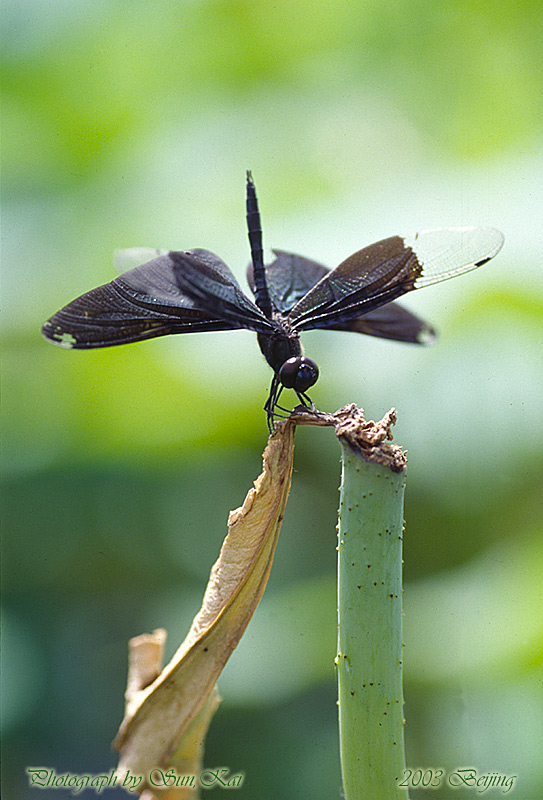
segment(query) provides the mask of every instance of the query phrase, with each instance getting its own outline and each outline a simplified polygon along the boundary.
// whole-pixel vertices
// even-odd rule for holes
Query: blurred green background
[[[407,304],[438,327],[442,339],[430,350],[322,330],[304,335],[304,344],[322,370],[311,397],[322,410],[356,401],[373,418],[396,406],[399,417],[396,440],[409,450],[405,548],[405,680],[408,764],[413,768],[475,766],[479,772],[519,776],[510,797],[542,798],[543,612],[541,347],[542,301],[542,2],[407,2],[194,0],[190,2],[95,0],[5,0],[2,46],[4,152],[3,157],[3,738],[4,796],[15,800],[61,796],[28,788],[23,768],[44,765],[77,773],[108,771],[116,760],[109,747],[123,713],[127,639],[158,626],[168,628],[170,656],[189,627],[225,532],[228,511],[240,505],[259,469],[267,434],[263,409],[271,375],[252,334],[245,332],[174,337],[95,352],[70,352],[52,347],[38,333],[43,321],[72,298],[114,277],[113,249],[134,246],[212,249],[244,280],[249,251],[245,229],[244,172],[253,169],[263,216],[265,245],[295,251],[333,267],[356,249],[388,235],[441,226],[490,225],[503,229],[507,243],[498,258],[475,273],[409,297]],[[241,798],[303,797],[318,800],[340,797],[335,692],[335,539],[339,454],[332,430],[299,430],[293,486],[272,575],[263,601],[218,685],[224,698],[208,736],[205,764],[246,772]],[[475,796],[444,788],[439,798]]]

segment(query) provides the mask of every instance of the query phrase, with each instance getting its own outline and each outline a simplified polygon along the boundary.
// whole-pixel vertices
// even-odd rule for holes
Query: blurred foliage
[[[398,410],[397,441],[409,449],[405,549],[407,749],[410,766],[475,764],[479,770],[520,775],[511,797],[539,800],[543,783],[540,754],[542,635],[541,475],[543,427],[541,411],[542,94],[542,2],[362,2],[295,3],[230,0],[47,2],[5,0],[0,61],[3,87],[3,313],[1,332],[3,383],[3,795],[17,800],[37,797],[26,785],[24,766],[46,765],[74,772],[108,771],[115,761],[108,748],[122,715],[127,638],[159,625],[168,628],[170,655],[186,632],[226,530],[227,511],[239,505],[259,471],[266,432],[262,409],[271,376],[250,333],[177,337],[91,353],[72,353],[53,348],[39,337],[39,325],[61,305],[115,275],[110,255],[117,246],[205,247],[221,254],[242,281],[248,254],[244,216],[244,169],[253,168],[263,213],[265,244],[300,252],[332,266],[367,242],[398,232],[456,224],[495,225],[507,235],[503,254],[477,273],[409,299],[409,305],[441,328],[441,341],[429,351],[336,333],[310,332],[303,341],[322,369],[313,395],[319,407],[333,409],[353,400],[375,417],[394,405]],[[339,453],[330,430],[299,430],[295,470],[284,526],[266,596],[219,684],[224,698],[208,737],[206,763],[246,771],[242,797],[308,796],[317,800],[340,795],[333,660],[335,647],[335,533]]]
[[[329,2],[316,13],[310,0],[269,4],[244,0],[174,3],[164,0],[140,2],[130,4],[94,2],[85,12],[79,5],[27,3],[29,15],[15,1],[7,4],[4,92],[8,101],[5,129],[8,148],[6,167],[13,165],[19,187],[29,189],[40,179],[55,176],[52,185],[58,189],[72,184],[74,173],[91,177],[132,140],[141,140],[163,115],[182,107],[190,117],[218,104],[242,102],[264,90],[306,95],[327,91],[348,94],[363,81],[375,93],[384,85],[389,100],[432,138],[438,136],[453,155],[475,157],[530,139],[541,121],[540,69],[543,51],[539,28],[541,6],[539,2],[476,4],[462,0],[444,5],[425,2]]]

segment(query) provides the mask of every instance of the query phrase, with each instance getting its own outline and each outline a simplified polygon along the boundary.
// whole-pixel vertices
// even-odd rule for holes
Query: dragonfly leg
[[[267,416],[268,428],[270,432],[273,432],[274,418],[284,418],[289,415],[293,411],[279,405],[279,399],[282,392],[285,387],[281,384],[279,376],[275,374],[270,389],[270,393],[264,406]],[[307,394],[303,392],[296,391],[296,394],[302,405],[314,411],[316,410],[315,406]],[[283,415],[277,411],[284,412]]]
[[[315,412],[316,408],[314,404],[307,394],[303,392],[296,391],[297,396],[301,401],[304,406]]]
[[[284,387],[280,383],[279,375],[275,374],[272,380],[272,383],[270,389],[270,393],[264,406],[264,410],[266,411],[268,428],[270,433],[273,433],[274,417],[278,416],[275,411],[279,397]]]

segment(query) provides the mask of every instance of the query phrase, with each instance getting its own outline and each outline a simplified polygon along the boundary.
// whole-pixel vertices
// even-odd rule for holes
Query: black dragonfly
[[[265,408],[269,430],[283,409],[278,402],[284,388],[293,389],[304,406],[314,408],[306,391],[316,383],[319,373],[316,362],[303,355],[299,332],[319,328],[356,332],[404,342],[427,343],[435,337],[434,329],[393,300],[404,294],[477,268],[495,256],[503,245],[503,235],[497,229],[470,227],[427,230],[411,236],[393,236],[361,249],[331,270],[312,260],[281,250],[273,250],[275,261],[264,266],[260,217],[252,173],[247,172],[246,191],[247,220],[252,259],[247,278],[256,302],[246,297],[228,266],[216,255],[202,248],[183,251],[140,251],[155,257],[69,303],[44,324],[41,332],[52,342],[65,348],[88,349],[128,343],[169,334],[239,329],[255,330],[261,351],[274,373]]]

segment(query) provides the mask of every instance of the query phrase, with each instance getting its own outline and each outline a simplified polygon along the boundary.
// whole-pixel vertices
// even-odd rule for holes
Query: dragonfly
[[[502,233],[494,228],[474,227],[428,229],[410,236],[392,236],[357,251],[331,270],[317,262],[284,250],[273,250],[274,261],[264,264],[261,220],[254,182],[250,170],[246,176],[246,214],[251,256],[247,277],[255,302],[246,295],[226,263],[212,252],[199,248],[181,251],[136,249],[125,251],[127,258],[140,256],[140,264],[67,304],[46,322],[41,331],[48,340],[64,348],[89,349],[130,343],[170,334],[248,329],[256,333],[260,350],[274,373],[265,407],[269,431],[273,432],[275,420],[290,412],[278,403],[284,389],[293,389],[303,407],[316,410],[307,392],[316,383],[320,373],[316,362],[303,354],[300,332],[313,329],[349,331],[402,342],[425,344],[436,338],[435,329],[395,301],[404,294],[460,275],[483,265],[500,252],[504,239]],[[150,258],[141,264],[142,256]]]

